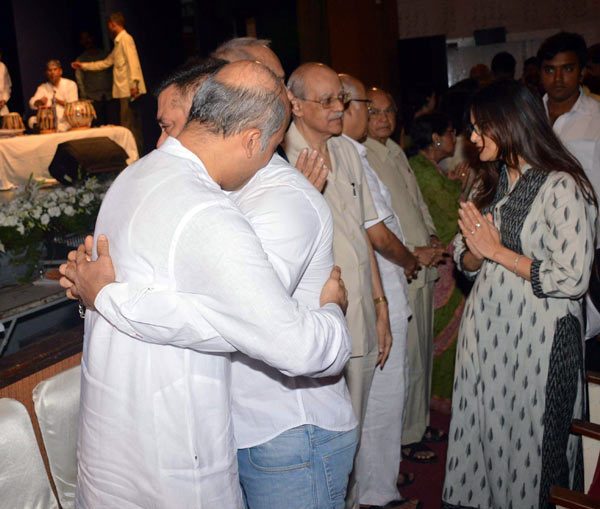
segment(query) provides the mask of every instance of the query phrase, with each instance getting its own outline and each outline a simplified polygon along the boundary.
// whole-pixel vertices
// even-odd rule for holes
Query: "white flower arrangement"
[[[61,187],[50,190],[40,189],[31,178],[22,194],[7,204],[0,206],[0,252],[4,253],[8,249],[24,249],[31,243],[39,243],[50,234],[88,233],[92,230],[99,207],[107,189],[111,183],[110,179],[101,181],[91,178],[75,186]]]

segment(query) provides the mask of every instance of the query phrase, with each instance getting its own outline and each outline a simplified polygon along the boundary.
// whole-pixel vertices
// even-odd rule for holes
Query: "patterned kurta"
[[[506,170],[502,171],[495,200],[490,207],[505,246],[532,259],[531,283],[495,262],[484,260],[466,304],[459,334],[455,374],[452,415],[443,499],[446,507],[465,507],[503,509],[546,508],[549,489],[552,484],[578,487],[582,482],[581,449],[580,438],[568,435],[571,419],[582,415],[582,298],[587,288],[593,254],[596,208],[586,201],[571,175],[555,172],[550,174],[529,168],[510,190]],[[465,248],[462,237],[457,236],[455,257],[459,267]]]

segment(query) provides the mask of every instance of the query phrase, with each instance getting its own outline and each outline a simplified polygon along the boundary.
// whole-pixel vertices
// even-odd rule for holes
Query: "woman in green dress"
[[[448,117],[440,113],[432,113],[416,118],[411,127],[411,136],[415,153],[409,160],[419,186],[437,230],[438,236],[450,255],[453,249],[452,240],[457,232],[458,210],[464,183],[468,180],[470,169],[461,165],[457,174],[447,173],[439,166],[440,161],[453,155],[456,143],[456,135]],[[457,335],[464,304],[465,296],[463,292],[457,285],[455,265],[449,255],[439,267],[439,277],[434,290],[434,362],[432,380],[432,393],[434,401],[441,410],[446,409],[449,413]]]

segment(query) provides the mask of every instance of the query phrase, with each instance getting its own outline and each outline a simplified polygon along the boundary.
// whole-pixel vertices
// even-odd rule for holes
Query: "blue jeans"
[[[358,440],[357,430],[343,431],[330,431],[311,425],[303,425],[286,431],[266,443],[254,447],[238,450],[239,474],[247,508],[254,509],[343,509],[346,490]]]

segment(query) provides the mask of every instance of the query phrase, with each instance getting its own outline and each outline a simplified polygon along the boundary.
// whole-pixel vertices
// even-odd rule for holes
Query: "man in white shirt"
[[[6,115],[9,111],[7,105],[7,103],[10,98],[12,84],[8,70],[6,66],[2,61],[2,52],[0,49],[0,115]]]
[[[340,78],[346,92],[350,93],[350,103],[344,114],[343,129],[344,137],[350,140],[360,155],[365,175],[377,213],[378,218],[366,222],[365,227],[374,247],[381,276],[384,292],[389,304],[390,323],[393,340],[388,360],[383,368],[375,371],[368,398],[367,408],[362,430],[356,468],[360,491],[360,504],[375,509],[385,508],[414,509],[418,504],[417,500],[403,500],[397,487],[401,457],[402,425],[408,380],[408,365],[406,353],[407,330],[408,320],[411,314],[408,302],[408,287],[406,275],[415,276],[418,269],[417,259],[402,244],[404,238],[399,221],[391,207],[390,192],[377,176],[367,160],[367,149],[361,142],[366,140],[369,114],[368,109],[369,100],[364,85],[357,79],[346,74],[340,74]],[[382,238],[393,239],[382,246],[378,240]]]
[[[223,354],[207,355],[168,345],[218,352],[239,350],[294,376],[304,374],[335,376],[347,360],[345,322],[339,308],[330,304],[316,311],[299,310],[290,300],[245,220],[219,187],[230,191],[241,187],[264,165],[281,139],[283,126],[287,124],[287,105],[281,83],[259,63],[243,62],[228,65],[204,82],[196,94],[188,123],[177,141],[169,137],[160,148],[125,171],[111,187],[99,216],[96,231],[109,234],[119,282],[89,292],[77,276],[94,264],[78,264],[76,273],[70,274],[86,303],[95,305],[102,315],[90,312],[86,318],[86,345],[83,363],[83,412],[80,429],[79,500],[91,508],[100,504],[123,507],[241,507],[229,410],[229,357]],[[99,424],[98,418],[119,428],[117,433]],[[140,425],[149,411],[152,416],[148,427]],[[120,472],[119,483],[115,485],[113,472]],[[310,290],[313,306],[316,280]],[[110,374],[123,372],[112,381]]]
[[[112,96],[120,101],[120,121],[121,125],[131,130],[136,140],[139,154],[143,154],[143,145],[141,117],[137,107],[136,99],[146,93],[146,87],[134,39],[125,29],[125,18],[121,12],[114,12],[109,17],[107,24],[108,29],[114,39],[114,47],[111,53],[104,59],[93,62],[82,62],[76,61],[71,63],[72,69],[81,69],[85,71],[101,71],[113,66],[113,79]]]
[[[545,108],[554,131],[566,147],[577,159],[583,168],[597,195],[600,196],[600,102],[585,94],[580,86],[587,59],[587,47],[584,39],[580,34],[561,32],[550,37],[543,42],[538,52],[538,58],[541,63],[541,81],[546,93],[543,98]],[[586,296],[587,309],[586,324],[586,338],[595,337],[600,331],[600,313],[593,304],[589,296]],[[600,244],[600,232],[597,223],[596,244]]]
[[[581,82],[587,58],[587,48],[583,36],[573,33],[561,32],[545,40],[540,47],[538,57],[541,63],[541,80],[546,93],[543,100],[550,121],[556,134],[577,159],[580,163],[598,195],[600,195],[600,102],[584,94],[581,88]]]
[[[54,59],[48,61],[46,65],[46,72],[47,82],[39,85],[35,93],[28,102],[31,109],[36,110],[41,107],[51,107],[55,108],[57,130],[62,131],[68,130],[70,126],[64,117],[64,109],[66,102],[78,101],[78,92],[76,83],[69,79],[62,77],[63,71],[60,61]]]

